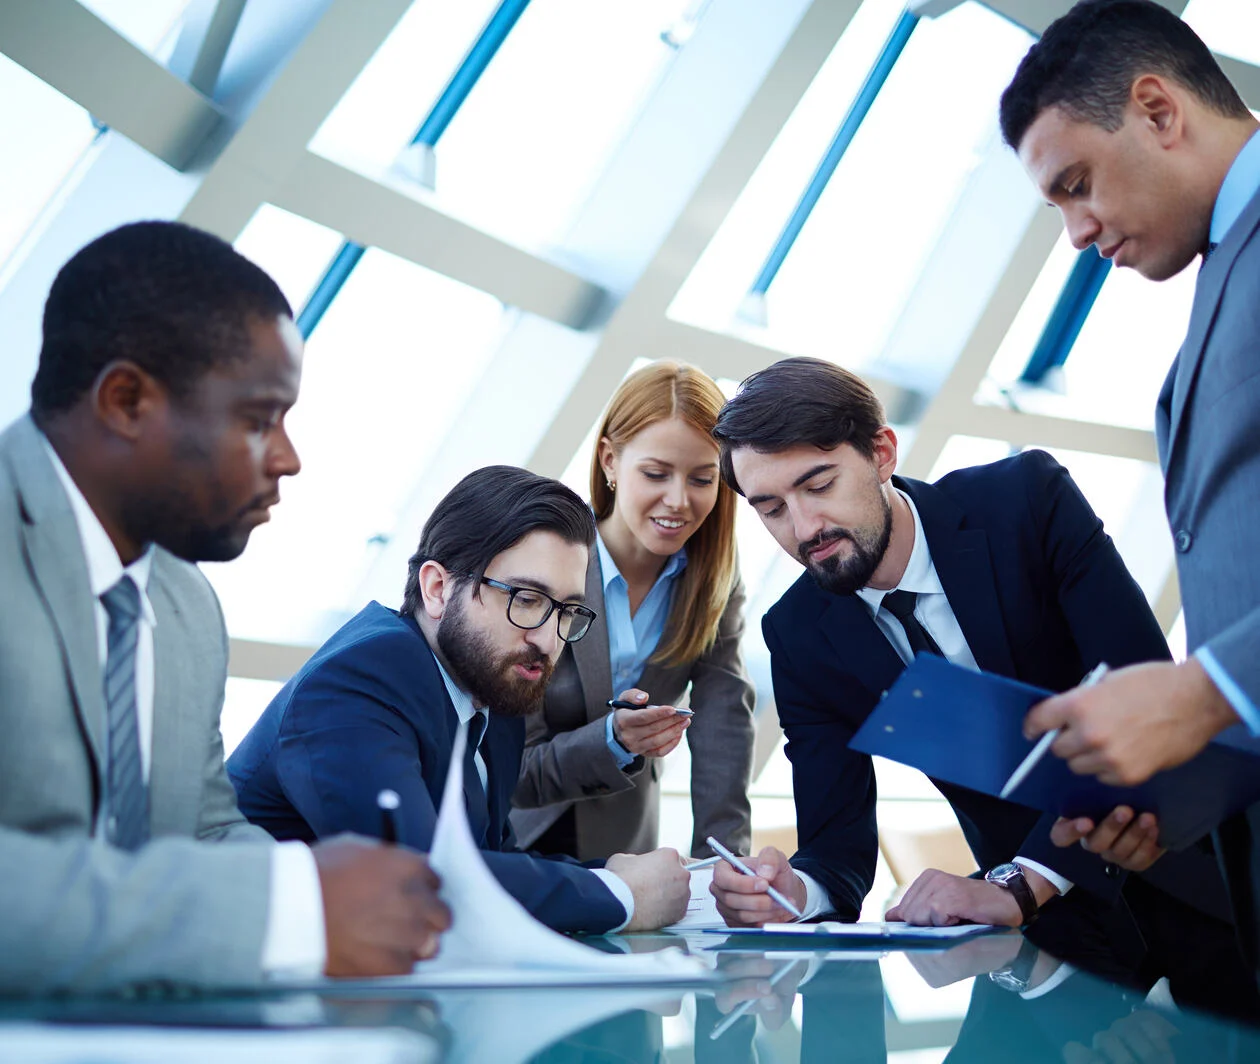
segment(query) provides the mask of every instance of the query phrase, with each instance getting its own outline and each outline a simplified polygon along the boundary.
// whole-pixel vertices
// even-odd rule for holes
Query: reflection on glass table
[[[699,989],[631,988],[459,990],[344,989],[299,994],[0,1001],[0,1054],[20,1030],[29,1039],[33,1024],[110,1025],[114,1047],[124,1029],[143,1027],[287,1029],[303,1034],[302,1046],[319,1048],[319,1029],[400,1030],[420,1035],[441,1061],[505,1064],[571,1061],[819,1062],[1040,1061],[1056,1064],[1110,1064],[1114,1062],[1243,1061],[1260,1059],[1260,1030],[1172,1005],[1167,996],[1086,973],[1084,955],[1068,961],[1014,932],[971,939],[943,951],[755,950],[717,936],[636,935],[589,940],[608,950],[648,951],[682,943],[708,955],[722,979]],[[197,1038],[183,1038],[187,1052],[169,1059],[201,1060]],[[113,1052],[111,1060],[149,1059],[138,1053]],[[300,1044],[296,1040],[276,1058],[282,1059]],[[82,1059],[45,1054],[40,1060]]]

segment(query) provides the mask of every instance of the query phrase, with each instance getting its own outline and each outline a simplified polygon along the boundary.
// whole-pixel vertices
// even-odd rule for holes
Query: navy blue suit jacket
[[[1143,594],[1068,472],[1045,452],[1031,451],[990,465],[959,470],[932,484],[895,477],[893,483],[914,500],[937,573],[954,613],[980,668],[1059,692],[1073,686],[1100,660],[1114,667],[1170,657],[1166,642]],[[791,863],[823,884],[842,917],[855,920],[873,881],[877,851],[875,776],[870,756],[848,749],[850,739],[904,667],[901,659],[858,596],[827,593],[806,572],[765,615],[762,628],[771,654],[775,696],[793,768],[799,847]],[[1059,849],[1048,838],[1054,817],[947,783],[934,781],[955,811],[978,864],[984,869],[1022,855],[1060,873],[1077,885],[1059,904],[1110,906],[1120,892],[1127,873],[1078,847]],[[1228,916],[1222,884],[1209,855],[1192,850],[1163,857],[1144,878],[1213,916]]]
[[[382,788],[392,788],[401,796],[400,843],[425,852],[430,846],[459,721],[434,657],[416,621],[372,602],[334,634],[276,696],[227,763],[243,814],[278,839],[309,842],[347,831],[378,838],[382,820],[374,799]],[[534,916],[555,930],[604,932],[622,924],[625,909],[601,879],[587,868],[566,859],[536,857],[517,850],[508,817],[524,746],[524,721],[492,714],[480,749],[487,768],[488,815],[474,802],[468,818],[475,838],[482,837],[483,856],[498,881]],[[466,779],[466,793],[476,780]]]

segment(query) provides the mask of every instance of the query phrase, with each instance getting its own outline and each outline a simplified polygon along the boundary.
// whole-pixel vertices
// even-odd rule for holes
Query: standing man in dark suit
[[[525,715],[538,710],[562,648],[584,637],[596,615],[584,603],[587,567],[596,529],[591,511],[570,488],[514,466],[492,466],[471,472],[441,500],[426,523],[410,564],[401,610],[371,603],[332,636],[279,693],[228,761],[244,815],[279,838],[309,841],[347,830],[371,833],[381,825],[375,796],[385,787],[400,795],[400,842],[422,849],[430,846],[458,727],[466,722],[471,730],[464,779],[470,825],[493,874],[528,911],[557,931],[651,930],[682,918],[689,896],[689,878],[676,851],[664,848],[645,855],[614,854],[602,868],[585,867],[572,859],[535,856],[518,850],[508,817],[525,745]]]
[[[1260,734],[1260,572],[1255,556],[1255,530],[1260,511],[1260,237],[1260,127],[1201,40],[1180,19],[1148,0],[1089,0],[1052,25],[1026,56],[1001,101],[1003,134],[1044,196],[1060,209],[1072,240],[1156,281],[1171,277],[1203,254],[1188,334],[1158,398],[1156,433],[1186,621],[1188,661],[1119,670],[1093,691],[1076,691],[1034,709],[1028,733],[1064,727],[1052,749],[1078,772],[1096,774],[1108,782],[1135,783],[1197,754],[1214,735],[1242,723],[1253,737]],[[1260,806],[1220,827],[1217,842],[1245,951],[1255,965],[1260,959]],[[1137,869],[1159,857],[1155,823],[1116,823],[1114,814],[1097,827],[1088,821],[1060,825],[1056,835],[1065,845],[1083,837],[1090,847]]]
[[[916,651],[1063,691],[1101,661],[1118,664],[1168,658],[1167,646],[1142,593],[1068,473],[1044,452],[1032,451],[982,467],[959,470],[932,484],[896,477],[897,441],[874,394],[860,379],[829,362],[796,357],[749,376],[717,420],[723,476],[750,501],[772,536],[808,570],[763,618],[777,703],[793,771],[800,847],[791,861],[772,847],[757,855],[755,880],[718,867],[713,889],[728,923],[757,923],[784,917],[764,891],[768,882],[792,898],[807,916],[829,911],[854,921],[872,882],[877,852],[875,780],[870,756],[849,749],[848,742]],[[1219,875],[1206,854],[1190,850],[1141,876],[1129,876],[1082,849],[1059,850],[1049,836],[1055,818],[947,783],[936,783],[954,809],[985,879],[926,871],[888,916],[926,925],[969,921],[1020,926],[1045,905],[1072,912],[1107,949],[1131,949],[1135,976],[1149,983],[1167,973],[1187,1001],[1203,991],[1221,957],[1235,952]]]
[[[227,670],[227,637],[216,597],[193,561],[234,559],[279,498],[279,483],[300,468],[283,423],[298,394],[302,347],[287,302],[271,278],[216,237],[175,223],[147,222],[117,228],[82,249],[58,272],[44,308],[43,341],[30,412],[0,434],[0,914],[0,990],[98,989],[151,981],[245,987],[278,970],[366,975],[400,973],[433,951],[450,915],[435,894],[436,880],[421,855],[346,839],[315,847],[275,845],[240,816],[224,768],[219,722]]]

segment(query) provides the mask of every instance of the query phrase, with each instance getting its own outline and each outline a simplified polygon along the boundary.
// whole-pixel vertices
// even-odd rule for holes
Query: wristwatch
[[[984,877],[986,881],[993,883],[1007,890],[1012,894],[1020,908],[1022,924],[1027,924],[1035,918],[1040,908],[1020,866],[1015,863],[1008,862],[996,866],[987,871]]]
[[[1024,938],[1018,953],[1009,965],[988,973],[990,980],[1008,991],[1022,993],[1029,989],[1034,967],[1041,951],[1030,941]]]

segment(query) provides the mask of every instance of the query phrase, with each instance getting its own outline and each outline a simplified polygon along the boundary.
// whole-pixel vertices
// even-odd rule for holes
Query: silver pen
[[[756,878],[758,874],[749,868],[735,855],[710,835],[705,842],[724,860],[739,872],[744,875]],[[768,884],[766,893],[786,911],[797,919],[802,918],[802,914],[792,902],[778,890]]]
[[[999,797],[1004,799],[1009,797],[1027,777],[1049,749],[1062,730],[1057,728],[1045,733],[1011,775],[1000,791]],[[1084,678],[1077,688],[1083,688],[1093,686],[1102,680],[1109,670],[1107,663],[1099,663]]]

